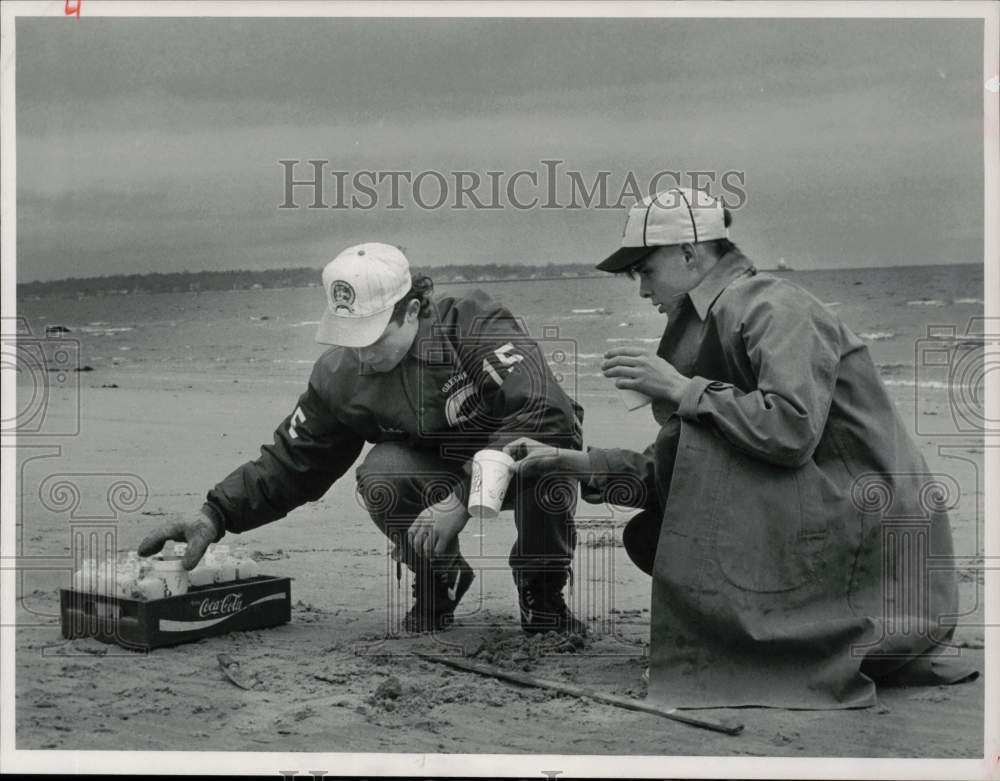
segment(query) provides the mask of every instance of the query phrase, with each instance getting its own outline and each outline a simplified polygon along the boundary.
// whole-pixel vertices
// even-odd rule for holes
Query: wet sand
[[[119,550],[132,549],[152,526],[198,509],[207,487],[251,457],[293,405],[298,390],[271,377],[258,380],[173,371],[166,376],[85,374],[80,393],[81,436],[61,439],[57,448],[34,448],[28,439],[19,440],[20,551],[37,562],[20,576],[16,661],[16,737],[18,749],[277,751],[843,757],[983,757],[984,678],[958,686],[881,690],[877,707],[859,711],[811,712],[752,709],[704,711],[704,715],[742,721],[747,727],[739,738],[715,734],[648,715],[474,676],[414,658],[411,651],[475,653],[477,659],[622,695],[643,697],[650,579],[632,566],[620,544],[623,515],[581,503],[572,606],[591,623],[592,637],[582,649],[526,641],[517,624],[514,586],[504,559],[515,534],[510,512],[482,528],[467,527],[462,536],[463,550],[480,572],[458,612],[456,627],[435,636],[387,637],[387,628],[408,609],[410,596],[386,555],[385,542],[356,500],[350,472],[319,501],[297,509],[287,519],[226,540],[256,553],[265,574],[292,576],[292,623],[139,654],[89,640],[63,641],[58,626],[58,589],[69,583],[70,528],[88,522],[114,526]],[[936,442],[920,441],[932,469],[955,474],[965,493],[953,519],[957,553],[973,557],[978,551],[976,518],[983,502],[982,448],[941,454]],[[649,412],[625,413],[610,394],[593,393],[580,400],[587,406],[586,441],[641,449],[652,436]],[[957,636],[961,654],[983,669],[982,571],[960,572],[963,616]],[[148,487],[148,496],[119,511],[108,508],[107,487],[123,480]],[[227,652],[260,681],[251,692],[235,687],[222,675],[215,657]],[[71,475],[80,492],[76,506],[61,505],[42,490],[53,474]],[[47,411],[56,422],[78,415],[72,395],[54,392]],[[945,415],[945,395],[927,392],[918,414]],[[901,387],[895,396],[906,421],[914,420],[912,391]]]

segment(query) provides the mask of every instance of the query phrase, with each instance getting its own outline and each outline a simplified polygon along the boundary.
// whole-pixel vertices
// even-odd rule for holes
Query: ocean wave
[[[936,299],[919,299],[917,300],[910,300],[906,302],[907,305],[916,306],[944,306],[944,301]]]
[[[863,332],[858,335],[867,341],[881,341],[895,338],[896,334],[890,331],[878,331],[874,332]]]
[[[91,326],[82,326],[77,329],[80,332],[95,335],[110,335],[132,331],[134,330],[134,327],[97,327],[92,324]]]
[[[934,380],[891,379],[883,379],[883,384],[892,387],[913,387],[925,389],[946,390],[951,390],[956,387],[972,387],[973,383],[951,383],[946,381]]]
[[[573,309],[570,311],[574,314],[593,314],[606,315],[611,314],[610,310],[603,308],[592,308],[590,309]]]
[[[829,302],[823,302],[825,306],[832,308],[838,307],[842,305],[842,302],[836,301],[833,301]]]
[[[985,301],[981,298],[958,298],[953,300],[953,304],[971,304],[982,305]]]
[[[295,327],[314,326],[319,325],[320,321],[302,321],[302,322],[290,324],[290,327]]]

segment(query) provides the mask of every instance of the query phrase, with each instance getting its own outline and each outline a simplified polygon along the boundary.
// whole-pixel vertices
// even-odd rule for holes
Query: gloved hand
[[[202,511],[188,517],[162,526],[150,533],[143,539],[138,548],[139,555],[144,557],[153,555],[161,551],[166,541],[170,540],[187,543],[187,547],[182,563],[186,570],[192,570],[202,558],[209,544],[215,542],[221,535],[216,522]]]

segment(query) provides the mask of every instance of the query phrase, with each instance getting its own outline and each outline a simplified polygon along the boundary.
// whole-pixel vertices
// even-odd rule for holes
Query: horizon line
[[[318,266],[315,270],[310,266],[297,266],[256,269],[204,269],[193,271],[189,269],[178,271],[149,271],[65,277],[47,280],[18,281],[15,286],[56,284],[74,281],[89,281],[133,276],[144,277],[165,276],[169,275],[190,276],[206,273],[231,274],[256,274],[280,272],[301,272],[307,270],[322,271]],[[805,272],[834,271],[859,271],[892,268],[922,268],[938,266],[974,266],[985,268],[985,263],[962,262],[960,263],[919,263],[840,267],[804,267],[788,266],[781,269],[775,265],[770,267],[754,266],[760,271]],[[501,269],[538,268],[549,266],[576,267],[587,264],[573,263],[551,263],[544,266],[536,264],[493,264],[482,264],[482,267],[493,266]],[[412,267],[422,272],[429,273],[436,269],[469,269],[472,264],[445,264],[427,267],[418,264]],[[531,281],[526,276],[524,281]]]

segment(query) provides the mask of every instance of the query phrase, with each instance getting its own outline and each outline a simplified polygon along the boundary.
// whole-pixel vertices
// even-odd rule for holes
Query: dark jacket
[[[581,447],[582,408],[564,392],[552,373],[538,344],[530,338],[519,320],[479,290],[464,298],[442,298],[421,314],[418,334],[409,352],[394,370],[384,373],[368,372],[351,349],[333,346],[315,363],[308,385],[294,410],[275,431],[273,444],[262,446],[260,457],[239,467],[208,493],[205,510],[224,522],[225,530],[239,533],[281,518],[305,502],[319,499],[356,461],[365,442],[403,441],[417,448],[438,448],[442,457],[468,460],[477,449],[498,448],[523,435],[558,446]]]

